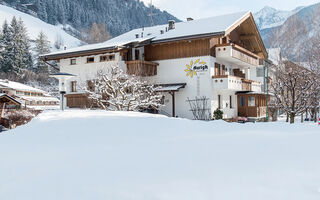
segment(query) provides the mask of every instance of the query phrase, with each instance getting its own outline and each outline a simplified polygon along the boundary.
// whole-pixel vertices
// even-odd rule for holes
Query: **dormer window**
[[[70,62],[71,65],[76,65],[76,59],[71,59]]]
[[[88,57],[87,59],[87,63],[94,63],[94,57]]]

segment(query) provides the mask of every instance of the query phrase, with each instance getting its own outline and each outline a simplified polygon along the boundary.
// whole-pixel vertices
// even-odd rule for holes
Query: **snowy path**
[[[0,199],[7,200],[151,200],[285,200],[320,200],[320,127],[310,123],[291,126],[285,123],[253,124],[228,124],[224,122],[200,122],[135,113],[120,113],[74,110],[63,113],[59,111],[47,111],[27,125],[0,135]]]

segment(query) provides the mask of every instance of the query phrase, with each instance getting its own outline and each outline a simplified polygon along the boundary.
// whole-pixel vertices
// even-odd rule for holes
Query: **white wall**
[[[82,57],[72,58],[72,59],[76,59],[76,65],[71,65],[70,62],[71,59],[65,59],[60,60],[60,71],[63,72],[75,75],[76,76],[72,78],[67,81],[67,93],[70,94],[71,92],[71,81],[77,81],[77,92],[81,92],[80,88],[82,87],[86,87],[87,85],[86,81],[95,78],[98,72],[102,70],[103,71],[105,71],[112,66],[120,66],[122,70],[126,71],[126,65],[124,61],[121,61],[120,55],[121,54],[118,53],[114,54],[104,54],[92,56],[87,56],[90,57],[95,57],[95,62],[93,63],[87,63],[87,57]],[[115,61],[112,61],[100,62],[100,56],[102,56],[103,55],[115,55]]]
[[[209,98],[208,103],[209,109],[212,96],[212,75],[213,70],[212,69],[214,65],[214,58],[210,56],[206,56],[202,57],[197,57],[177,59],[153,61],[159,63],[157,75],[154,79],[154,83],[159,84],[163,84],[186,83],[186,87],[175,93],[176,111],[176,116],[180,117],[193,119],[189,104],[187,101],[188,98],[193,99],[197,97],[201,97],[205,96]],[[199,59],[202,62],[206,62],[206,65],[210,68],[206,71],[200,72],[197,73],[197,76],[189,77],[185,71],[188,67],[185,65],[190,65],[191,60],[194,62]],[[166,92],[165,97],[166,106],[161,109],[166,113],[172,114],[172,96]]]

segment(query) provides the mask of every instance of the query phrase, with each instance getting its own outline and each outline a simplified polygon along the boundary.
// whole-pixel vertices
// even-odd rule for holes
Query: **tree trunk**
[[[304,121],[304,117],[302,116],[304,116],[302,112],[301,117],[301,123],[305,122]]]
[[[314,114],[314,121],[316,124],[318,119],[317,118],[317,109],[315,109]]]
[[[290,113],[290,124],[294,124],[295,120],[295,113]]]
[[[289,114],[287,112],[286,117],[286,121],[288,124],[289,120]]]

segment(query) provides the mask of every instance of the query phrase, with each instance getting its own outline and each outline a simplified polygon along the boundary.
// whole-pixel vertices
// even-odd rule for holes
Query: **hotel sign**
[[[186,72],[186,76],[191,76],[189,77],[193,78],[193,76],[197,76],[198,74],[199,73],[208,71],[208,65],[206,65],[206,62],[201,62],[200,59],[199,59],[194,62],[195,61],[191,61],[190,64],[188,64],[186,65],[187,69],[183,70]]]

